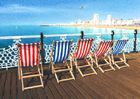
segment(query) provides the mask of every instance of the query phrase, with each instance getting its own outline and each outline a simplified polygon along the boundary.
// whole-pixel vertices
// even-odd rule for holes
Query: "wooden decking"
[[[21,81],[18,80],[18,76],[17,69],[5,70],[0,70],[0,99],[48,99],[46,98],[53,99],[63,99],[61,98],[67,99],[71,98],[72,99],[77,99],[75,98],[84,99],[84,98],[91,99],[119,99],[140,99],[140,53],[128,53],[130,54],[126,54],[127,61],[130,66],[130,67],[120,69],[120,70],[115,67],[115,71],[110,71],[103,73],[97,68],[96,69],[96,70],[98,74],[84,77],[81,77],[80,73],[76,70],[74,73],[76,80],[66,81],[67,82],[62,82],[58,84],[54,76],[55,75],[50,74],[47,68],[45,66],[44,71],[44,75],[43,80],[44,84],[44,88],[37,88],[29,90],[23,91],[22,92],[21,85]],[[25,79],[24,82],[26,86],[30,85],[39,84],[39,82],[38,78],[30,79],[32,78],[28,79]],[[61,74],[62,78],[63,76],[64,75],[69,76],[68,73]],[[34,70],[34,68],[30,68],[26,71],[30,71]],[[60,64],[55,64],[58,65],[62,65]]]

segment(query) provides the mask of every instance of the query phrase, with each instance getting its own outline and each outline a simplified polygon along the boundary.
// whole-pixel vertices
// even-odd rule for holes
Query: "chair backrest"
[[[39,51],[40,53],[39,47],[39,43],[31,43],[27,44],[21,44],[17,45],[19,46],[19,53],[21,62],[21,66],[24,67],[38,65],[39,59]]]
[[[118,54],[124,47],[128,40],[118,40],[113,48],[113,52],[112,50],[113,55]],[[111,54],[111,53],[110,52],[110,54]]]
[[[98,57],[102,56],[108,51],[110,47],[113,42],[112,40],[110,41],[101,41],[101,42],[96,52],[96,56]]]
[[[76,43],[78,43],[77,53],[76,51],[76,58],[78,59],[86,57],[88,55],[92,45],[94,38],[90,39],[77,39],[80,40]]]
[[[71,46],[72,41],[58,41],[54,42],[54,46],[53,44],[54,48],[54,54],[52,60],[54,62],[60,62],[64,61],[68,58]]]

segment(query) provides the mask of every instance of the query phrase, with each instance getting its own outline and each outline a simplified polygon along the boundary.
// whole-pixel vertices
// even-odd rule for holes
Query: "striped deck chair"
[[[56,41],[56,43],[53,39],[52,49],[51,53],[51,57],[50,62],[51,60],[50,64],[52,68],[52,73],[55,74],[55,77],[58,83],[62,81],[65,81],[74,79],[75,81],[75,78],[72,72],[72,66],[71,69],[67,62],[68,57],[69,57],[71,45],[73,40],[69,41]],[[58,77],[57,73],[60,72],[66,72],[64,71],[69,71],[72,77],[73,78],[68,78],[59,80]],[[67,67],[63,68],[56,67],[55,68],[54,63],[58,63],[56,62],[65,62],[68,69],[65,68]]]
[[[109,55],[108,55],[105,57],[103,56],[107,53],[109,52],[108,51],[110,47],[113,42],[114,41],[101,41],[98,45],[94,51],[95,52],[92,52],[90,53],[92,57],[91,62],[94,62],[101,71],[103,73],[106,71],[115,70],[113,66],[111,64],[111,60]],[[103,70],[102,67],[103,66],[105,65],[109,65],[111,68],[112,69],[107,69]],[[101,60],[101,59],[105,61],[107,63],[103,64],[98,64],[99,60]],[[107,60],[108,58],[109,62]]]
[[[92,44],[94,40],[94,38],[90,39],[78,39],[76,46],[74,50],[74,53],[70,55],[70,63],[72,67],[72,62],[75,62],[73,63],[77,66],[76,67],[80,73],[82,77],[89,75],[96,74],[97,74],[97,73],[93,67],[93,63],[90,64],[91,63],[87,60],[86,56],[87,57],[90,51]],[[86,74],[82,73],[81,68],[85,68],[86,67],[92,67],[90,68],[94,71],[92,73],[88,73]],[[80,67],[77,63],[77,59],[83,59],[84,58],[83,62],[85,62],[85,60],[88,64],[89,65],[83,65],[83,63]],[[77,52],[76,50],[77,48]]]
[[[110,52],[109,54],[111,55],[112,63],[119,69],[125,67],[129,67],[129,63],[128,65],[126,62],[125,54],[123,49],[125,45],[129,40],[130,39],[126,40],[118,40],[114,43],[113,48]],[[119,62],[124,62],[125,65],[120,67],[120,65],[119,67],[117,63],[121,63]],[[117,54],[122,51],[123,55],[123,58],[122,58]],[[117,57],[121,60],[119,61],[115,61],[114,58]]]
[[[42,78],[43,74],[43,72],[42,63],[40,67],[39,65],[39,62],[41,58],[40,51],[40,47],[41,41],[40,43],[36,43],[22,44],[17,44],[18,52],[18,70],[19,80],[21,80],[22,86],[22,91],[27,90],[25,89],[30,89],[40,87],[44,87],[43,84]],[[28,87],[24,87],[24,83],[23,79],[31,78],[32,77],[39,77],[41,82],[41,84],[40,85],[30,86]],[[27,72],[23,71],[24,69],[22,68],[30,67],[34,67],[32,66],[37,66],[37,71],[31,72]]]

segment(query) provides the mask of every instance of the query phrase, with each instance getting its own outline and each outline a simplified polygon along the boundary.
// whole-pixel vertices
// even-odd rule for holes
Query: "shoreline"
[[[140,30],[140,27],[134,26],[112,26],[98,25],[62,25],[65,26],[71,26],[84,27],[91,27],[104,28],[112,28],[123,29],[136,30]]]

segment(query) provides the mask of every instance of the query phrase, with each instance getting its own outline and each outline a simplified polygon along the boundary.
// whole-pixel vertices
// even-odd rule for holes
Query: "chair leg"
[[[114,70],[116,69],[112,66],[111,61],[111,59],[109,55],[108,54],[109,64],[113,71]],[[105,58],[106,63],[108,63],[108,62]]]
[[[40,77],[41,84],[44,89],[44,87],[42,78],[43,74],[41,73],[39,68],[38,67],[39,74],[42,74],[42,75],[38,77]]]
[[[57,83],[64,81],[73,80],[75,80],[75,78],[71,70],[69,68],[70,75],[71,73],[72,78],[68,78],[59,80],[57,75],[55,71],[54,75],[55,73],[55,77],[57,81]]]
[[[72,72],[72,71],[73,70],[71,65],[71,69],[69,66],[67,62],[66,63],[66,64],[68,68],[69,70],[70,68],[70,73],[73,79],[75,80],[75,78]]]
[[[72,72],[72,62],[70,57],[70,61],[71,69],[69,66],[66,60],[66,63],[65,61],[67,68],[68,66],[68,69],[58,70],[55,71],[54,69],[54,71],[55,77],[57,81],[57,83],[64,81],[71,80],[75,80],[75,78]],[[72,77],[73,78],[68,78],[59,80],[57,74],[57,72],[62,72],[63,71],[69,71]]]
[[[98,67],[101,71],[103,73],[106,71],[115,70],[115,69],[111,64],[111,60],[109,55],[107,56],[109,60],[109,63],[105,58],[101,58],[105,60],[104,61],[106,62],[106,64],[98,65]],[[110,69],[103,70],[101,67],[101,66],[106,65],[108,64],[110,64],[108,65],[112,68]],[[97,64],[98,64],[98,63],[97,62]]]
[[[21,75],[20,68],[18,66],[18,71],[19,81],[21,79]]]
[[[24,85],[23,78],[21,77],[22,89],[23,92],[24,90]]]
[[[78,66],[77,67],[77,68],[80,73],[82,77],[89,75],[96,74],[97,76],[97,73],[93,67],[93,63],[90,64],[88,60],[86,58],[82,61],[87,61],[85,62],[89,64],[88,65]],[[90,67],[91,68],[93,72],[91,73],[83,74],[80,68],[84,68],[85,67]]]
[[[72,57],[70,57],[70,62],[71,70],[73,71],[72,61]]]
[[[114,58],[115,57],[112,58],[114,62],[112,63],[115,64],[115,66],[119,69],[123,68],[124,67],[130,67],[129,64],[126,63],[126,60],[124,50],[123,52],[123,59],[121,58],[117,55],[117,57],[122,61],[116,61],[115,63]],[[122,66],[120,66],[116,64],[120,62],[122,62],[126,65]]]
[[[124,50],[123,53],[124,62],[126,65],[126,66],[130,67],[129,64],[126,63],[126,60]]]

